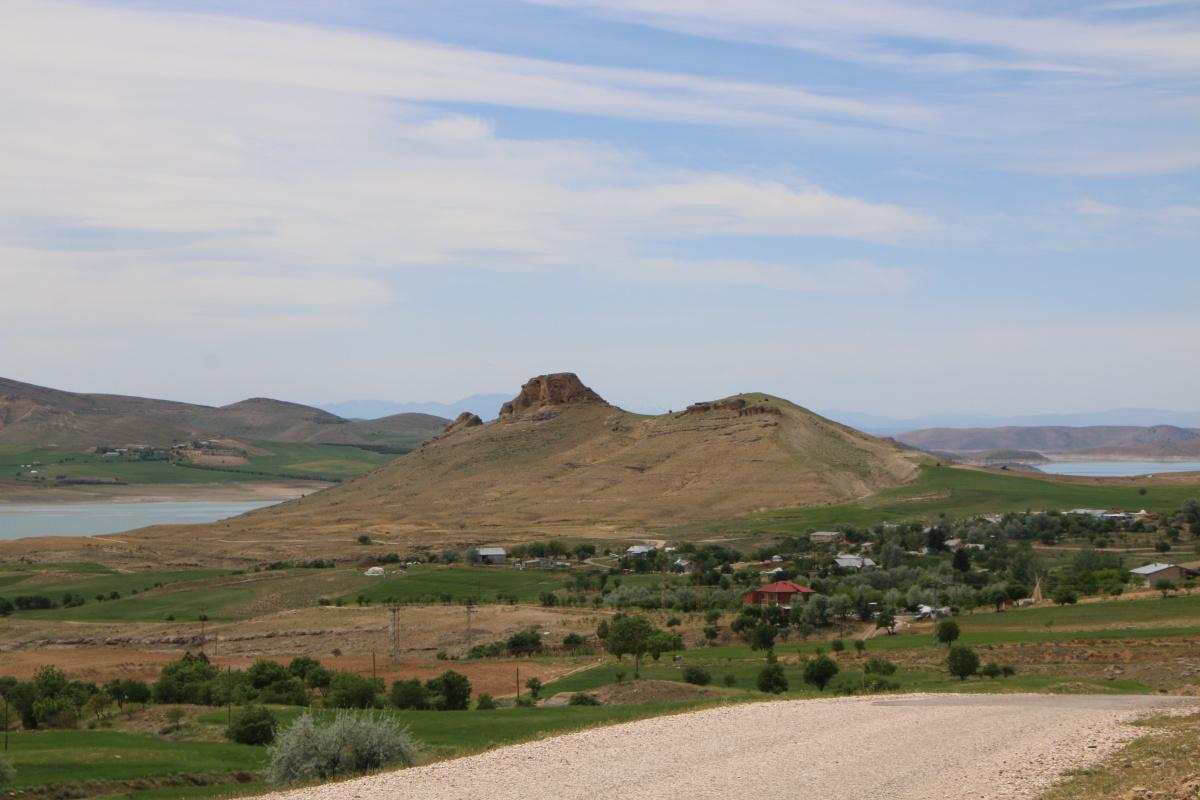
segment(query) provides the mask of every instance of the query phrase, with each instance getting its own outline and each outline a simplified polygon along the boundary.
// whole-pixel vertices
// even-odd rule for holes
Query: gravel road
[[[533,800],[540,798],[603,800],[680,797],[688,800],[793,797],[809,800],[915,800],[984,798],[996,800],[1037,797],[1065,771],[1091,763],[1140,734],[1123,723],[1154,710],[1200,711],[1200,699],[1126,696],[976,695],[906,695],[877,698],[843,698],[746,704],[651,719],[497,749],[475,756],[342,783],[268,795],[273,800]]]

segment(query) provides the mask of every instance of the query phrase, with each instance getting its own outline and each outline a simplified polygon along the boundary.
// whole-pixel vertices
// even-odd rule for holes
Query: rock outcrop
[[[484,425],[480,417],[470,412],[463,412],[454,420],[447,425],[441,436],[447,436],[461,430]]]
[[[701,413],[715,411],[738,411],[747,405],[744,399],[735,397],[721,400],[697,403],[689,405],[683,415]]]
[[[582,383],[574,373],[557,373],[535,377],[522,386],[520,394],[512,401],[503,405],[499,416],[502,418],[539,411],[549,406],[588,403],[604,403],[603,398]]]

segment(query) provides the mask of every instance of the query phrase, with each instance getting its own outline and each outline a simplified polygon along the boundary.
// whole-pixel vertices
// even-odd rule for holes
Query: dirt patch
[[[651,703],[671,703],[718,697],[717,693],[703,687],[663,680],[638,680],[626,683],[610,685],[588,693],[597,696],[603,704],[624,705],[637,705]]]

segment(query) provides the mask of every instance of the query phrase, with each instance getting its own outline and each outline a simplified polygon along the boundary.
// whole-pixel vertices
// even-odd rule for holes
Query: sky
[[[630,409],[666,409],[746,391],[769,392],[806,406],[904,417],[946,412],[1009,415],[1142,407],[1200,410],[1200,3],[1144,0],[1110,2],[707,0],[177,0],[0,0],[0,376],[45,386],[222,405],[257,395],[313,405],[364,398],[448,402],[477,393],[511,393],[534,375],[571,370],[609,401]]]

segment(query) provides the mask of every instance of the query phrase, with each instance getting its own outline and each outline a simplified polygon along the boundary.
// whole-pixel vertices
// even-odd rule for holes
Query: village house
[[[805,595],[816,594],[815,590],[795,583],[791,581],[780,581],[760,588],[743,593],[742,599],[743,605],[756,605],[763,606],[778,605],[789,610],[798,594],[805,602]]]
[[[1145,578],[1145,588],[1154,588],[1158,580],[1168,580],[1177,584],[1186,580],[1197,577],[1197,571],[1182,566],[1158,563],[1148,565],[1130,570],[1131,574]]]
[[[485,563],[492,564],[502,564],[507,562],[507,555],[504,548],[496,547],[482,547],[477,550],[480,560]]]
[[[836,542],[841,539],[841,534],[836,532],[824,531],[815,531],[809,534],[810,541],[817,544],[827,544]]]
[[[651,557],[657,553],[657,548],[651,545],[634,545],[627,548],[625,555],[632,558]]]
[[[834,560],[839,567],[858,570],[862,570],[865,567],[872,567],[876,566],[876,562],[869,558],[861,556],[855,556],[844,553],[839,553]]]

